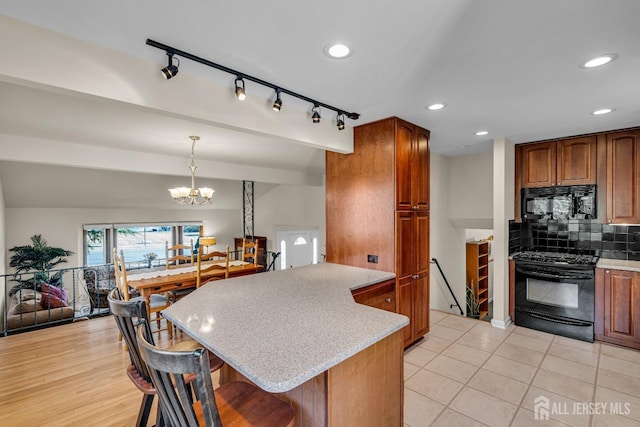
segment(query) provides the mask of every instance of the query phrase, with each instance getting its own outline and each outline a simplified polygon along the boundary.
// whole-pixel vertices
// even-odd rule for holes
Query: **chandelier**
[[[195,188],[195,176],[196,166],[194,160],[194,154],[195,142],[201,138],[198,136],[192,136],[188,137],[192,140],[191,157],[191,162],[189,167],[191,172],[191,188],[185,187],[177,187],[168,189],[174,202],[185,205],[201,205],[207,203],[211,203],[212,196],[215,190],[207,187]]]

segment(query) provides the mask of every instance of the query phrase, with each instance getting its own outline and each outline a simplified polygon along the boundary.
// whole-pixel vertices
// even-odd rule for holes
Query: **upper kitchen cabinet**
[[[638,193],[640,189],[640,161],[638,154],[640,139],[640,130],[610,133],[606,135],[606,223],[640,223],[640,197]]]
[[[398,210],[429,210],[429,131],[397,118],[393,118],[389,120],[388,126],[394,128],[395,138],[396,180],[396,201]]]
[[[522,188],[542,187],[591,184],[596,184],[596,136],[587,136],[560,140],[522,145],[520,151],[521,174],[520,179]]]

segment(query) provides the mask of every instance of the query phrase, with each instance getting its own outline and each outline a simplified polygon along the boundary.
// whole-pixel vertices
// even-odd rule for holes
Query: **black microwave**
[[[524,219],[553,219],[557,220],[578,219],[597,219],[597,210],[596,185],[581,185],[579,186],[563,186],[532,188],[523,188],[521,193],[522,207],[522,215]]]

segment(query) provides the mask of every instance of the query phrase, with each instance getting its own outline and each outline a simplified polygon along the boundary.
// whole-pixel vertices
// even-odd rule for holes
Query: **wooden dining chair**
[[[171,425],[197,427],[245,426],[264,427],[290,427],[294,425],[295,411],[289,404],[249,383],[238,381],[224,384],[214,391],[208,367],[208,352],[202,348],[186,351],[165,350],[154,346],[147,322],[143,320],[138,325],[137,338],[141,356],[147,365],[151,378],[163,407],[163,415]],[[193,382],[188,383],[189,375],[195,375]]]
[[[119,290],[123,300],[127,301],[131,300],[130,289],[128,284],[126,266],[123,251],[119,256],[116,248],[113,248],[113,253],[114,270],[116,285]],[[159,294],[152,294],[150,297],[150,302],[149,313],[156,313],[156,320],[158,332],[160,332],[161,316],[160,312],[170,306],[170,302],[167,297],[167,296]],[[167,329],[170,340],[173,336],[173,328],[170,322],[167,321]],[[143,300],[143,297],[135,297],[134,300]]]
[[[243,242],[241,256],[241,261],[246,261],[247,259],[251,259],[253,264],[257,266],[258,260],[258,245],[257,241],[248,240],[247,238],[243,238]]]
[[[165,265],[167,270],[174,268],[180,268],[194,265],[193,244],[193,240],[190,240],[190,245],[178,244],[170,246],[168,241],[165,242]],[[172,303],[177,301],[191,292],[194,288],[186,288],[184,289],[171,290],[165,294],[168,299]],[[188,256],[184,254],[188,252]]]
[[[187,263],[193,265],[194,261],[193,250],[193,240],[191,240],[190,245],[182,244],[177,244],[170,247],[168,241],[165,242],[165,263],[166,269],[185,267]],[[184,254],[188,252],[188,256]]]
[[[217,251],[211,249],[215,243],[215,238],[212,244],[210,240],[208,240],[201,238],[199,244],[197,259],[197,267],[196,288],[197,288],[211,281],[229,278],[229,267],[230,257],[228,244],[225,252]],[[216,275],[213,277],[206,277],[217,271],[224,272],[224,274]]]
[[[114,288],[107,296],[109,307],[129,353],[131,363],[126,370],[128,376],[137,388],[143,393],[143,397],[138,415],[136,426],[146,427],[154,398],[157,393],[152,381],[146,364],[141,357],[137,340],[135,326],[141,318],[148,322],[148,315],[145,300],[133,299],[126,301],[122,299],[118,288]],[[193,350],[202,346],[194,340],[184,340],[170,347],[173,350]],[[214,355],[209,354],[209,371],[212,372],[221,368],[224,362]],[[163,425],[159,403],[155,426]],[[148,341],[155,345],[152,335]]]

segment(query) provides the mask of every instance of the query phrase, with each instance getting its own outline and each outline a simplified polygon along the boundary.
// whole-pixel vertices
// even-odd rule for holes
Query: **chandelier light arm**
[[[211,200],[214,190],[210,188],[204,187],[200,189],[195,189],[195,172],[197,168],[195,164],[194,156],[195,142],[200,139],[197,135],[188,137],[192,140],[191,161],[189,168],[191,173],[191,188],[181,187],[170,189],[168,189],[174,202],[185,205],[202,205],[206,203],[211,203]]]
[[[361,114],[350,112],[315,100],[303,95],[266,81],[213,62],[195,55],[189,53],[158,42],[147,38],[146,44],[153,47],[163,50],[169,55],[177,55],[181,57],[186,58],[217,69],[247,80],[254,82],[297,98],[326,109],[334,111],[339,115],[343,114],[347,117],[353,120],[357,120]]]

